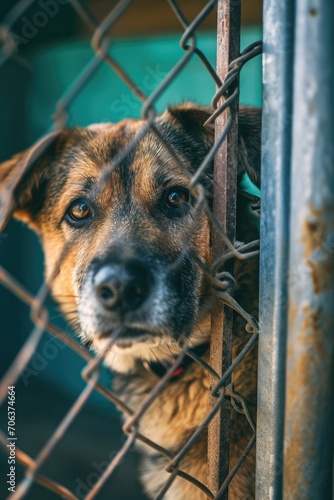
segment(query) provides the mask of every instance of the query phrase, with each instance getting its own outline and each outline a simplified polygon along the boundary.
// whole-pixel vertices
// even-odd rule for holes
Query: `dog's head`
[[[191,177],[212,147],[214,136],[213,131],[203,126],[210,113],[204,108],[186,104],[168,110],[155,121],[156,132],[145,128],[145,122],[138,120],[126,120],[117,124],[102,124],[82,129],[65,130],[58,134],[35,162],[32,158],[28,171],[20,172],[29,152],[17,156],[0,166],[0,187],[12,186],[13,202],[12,210],[15,216],[28,222],[40,236],[45,254],[46,277],[54,297],[82,337],[99,350],[105,346],[116,327],[122,325],[122,332],[106,358],[117,370],[129,370],[135,358],[155,358],[178,350],[177,342],[180,338],[189,339],[192,345],[205,341],[209,330],[201,326],[207,319],[211,297],[210,280],[205,270],[211,263],[209,219],[204,209],[192,194],[189,185]],[[201,180],[208,198],[212,191],[211,178],[212,170],[210,165]],[[170,146],[165,147],[158,135]]]

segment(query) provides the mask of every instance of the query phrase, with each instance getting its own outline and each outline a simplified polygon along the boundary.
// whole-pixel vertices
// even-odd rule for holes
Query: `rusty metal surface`
[[[238,123],[237,117],[238,101],[237,94],[226,113],[219,114],[215,121],[215,131],[217,139],[221,135],[225,128],[230,127],[226,139],[216,153],[214,167],[214,200],[213,211],[219,223],[231,241],[235,239],[236,213],[237,167]],[[218,492],[229,472],[229,452],[231,408],[230,403],[225,401],[217,415],[210,423],[208,429],[208,486],[214,494]],[[240,4],[235,5],[233,1],[220,0],[218,4],[217,17],[217,72],[222,81],[228,73],[229,64],[238,57],[240,49]],[[222,307],[217,301],[213,310],[211,321],[210,354],[210,365],[218,373],[223,373],[231,366],[232,358],[233,310],[226,306]],[[215,262],[225,249],[218,234],[214,233],[212,243],[212,255]],[[215,405],[218,396],[214,395],[209,398],[210,408]],[[233,273],[233,263],[229,262],[225,267],[225,271]],[[231,95],[238,86],[237,81],[228,88]],[[227,499],[228,495],[228,484],[221,498]],[[210,386],[214,387],[216,382],[215,378],[211,375]],[[226,383],[230,383],[231,379],[227,379]],[[227,95],[222,100],[226,101]]]
[[[215,235],[213,267],[206,270],[217,290],[217,318],[209,365],[185,347],[173,365],[159,381],[136,413],[110,390],[99,382],[100,367],[106,351],[122,331],[122,324],[114,333],[109,343],[100,355],[93,356],[50,321],[45,301],[48,296],[50,283],[44,283],[35,298],[5,270],[0,267],[0,283],[30,306],[34,328],[0,385],[1,396],[5,397],[8,386],[12,385],[28,363],[35,350],[43,331],[47,331],[69,346],[88,363],[81,374],[86,383],[86,387],[34,459],[20,450],[16,459],[25,467],[25,478],[21,481],[11,499],[23,499],[35,481],[49,490],[58,493],[60,497],[73,500],[77,497],[63,486],[40,474],[40,469],[49,455],[57,453],[57,445],[81,410],[91,393],[96,390],[130,418],[123,428],[126,439],[105,471],[87,495],[85,499],[97,498],[99,491],[130,450],[134,442],[138,441],[153,449],[168,460],[167,471],[171,474],[156,498],[162,498],[177,476],[197,486],[209,498],[226,498],[228,485],[254,445],[256,429],[246,400],[229,385],[232,374],[257,339],[258,331],[256,322],[229,294],[221,280],[221,267],[226,262],[228,267],[232,257],[240,259],[250,258],[257,254],[258,241],[238,247],[234,243],[235,216],[236,164],[235,160],[237,128],[238,78],[244,63],[261,52],[261,43],[255,44],[239,55],[239,5],[228,11],[236,2],[219,2],[219,11],[226,23],[220,23],[218,45],[221,51],[220,64],[216,73],[205,56],[197,45],[196,30],[216,6],[217,0],[208,1],[198,15],[189,23],[175,0],[168,1],[184,30],[180,43],[185,53],[151,95],[145,96],[120,65],[114,60],[112,52],[112,29],[124,11],[131,8],[130,0],[121,0],[100,24],[96,20],[82,0],[70,0],[73,8],[82,20],[92,31],[92,59],[55,105],[52,132],[36,143],[29,158],[21,168],[28,169],[49,143],[67,123],[68,110],[86,83],[101,64],[107,64],[143,103],[142,115],[146,122],[132,143],[114,159],[114,167],[134,148],[137,142],[150,128],[162,140],[155,126],[155,103],[180,72],[187,70],[187,64],[196,56],[203,62],[203,71],[208,71],[219,90],[213,98],[214,112],[210,120],[218,125],[215,144],[193,177],[187,172],[199,206],[203,204],[211,221]],[[212,377],[211,404],[205,419],[185,444],[175,455],[139,433],[138,426],[140,420],[170,380],[175,370],[185,355],[185,351],[204,367]],[[209,442],[210,485],[203,484],[180,469],[180,463],[201,433],[206,432],[212,421],[218,422],[218,427],[211,426]],[[228,466],[228,438],[230,405],[243,414],[253,432],[253,436],[231,471]],[[224,337],[222,342],[222,304],[227,318],[232,316],[232,309],[236,311],[246,320],[248,331],[254,333],[248,343],[231,365],[231,331],[224,325]],[[228,169],[216,169],[215,216],[205,204],[204,189],[199,182],[200,176],[216,154],[218,167],[229,162]],[[10,27],[34,1],[22,0],[15,4],[0,28],[0,36],[3,43],[0,49],[0,67],[13,53],[6,40]],[[0,222],[3,228],[6,224],[12,200],[5,189],[0,195]],[[167,143],[162,144],[182,168],[187,169]],[[55,276],[67,250],[66,246],[49,280]],[[0,443],[6,451],[7,441],[5,435],[0,432]],[[106,183],[111,172],[107,170],[104,179]],[[223,443],[218,446],[214,445],[214,441]],[[222,43],[223,34],[227,42]]]
[[[293,130],[290,257],[289,282],[289,320],[287,354],[287,381],[284,448],[284,498],[290,500],[317,499],[321,500],[333,498],[333,438],[334,322],[333,310],[334,300],[334,128],[334,67],[329,62],[334,44],[334,4],[325,0],[316,0],[311,3],[297,1],[295,41],[294,119]]]

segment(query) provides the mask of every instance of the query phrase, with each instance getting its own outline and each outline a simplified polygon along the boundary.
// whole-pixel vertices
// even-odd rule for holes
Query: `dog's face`
[[[210,280],[202,268],[210,266],[210,230],[208,218],[204,210],[190,193],[188,175],[153,132],[149,130],[126,155],[122,154],[137,138],[145,123],[138,120],[127,120],[116,125],[108,124],[63,132],[23,178],[15,191],[15,215],[28,221],[40,235],[45,254],[46,274],[53,296],[84,339],[90,342],[97,351],[104,347],[117,326],[122,325],[122,332],[108,355],[108,360],[119,370],[130,368],[118,362],[117,358],[131,355],[151,359],[164,352],[176,351],[179,338],[190,338],[194,344],[205,341],[199,324],[206,320],[210,293]],[[190,173],[194,173],[213,144],[213,132],[202,127],[209,113],[203,109],[185,105],[165,112],[156,122],[156,128]],[[4,164],[0,170],[0,179],[5,184],[20,163],[15,159]],[[210,171],[202,180],[208,193],[210,193]]]

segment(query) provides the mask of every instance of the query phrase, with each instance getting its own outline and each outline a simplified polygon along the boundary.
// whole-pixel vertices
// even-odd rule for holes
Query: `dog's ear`
[[[214,124],[205,125],[205,123],[212,114],[211,108],[202,106],[191,102],[187,102],[177,106],[168,108],[166,112],[167,118],[174,127],[179,129],[181,128],[195,140],[204,141],[205,148],[209,150],[212,146],[214,141]]]
[[[29,149],[12,157],[11,159],[0,164],[0,231],[3,230],[12,216],[29,223],[34,227],[34,218],[41,205],[41,198],[39,195],[42,185],[46,183],[51,163],[50,159],[58,147],[66,138],[68,131],[62,131],[60,132],[54,132],[45,137]]]
[[[165,141],[174,147],[177,154],[186,159],[187,166],[191,174],[195,173],[211,149],[214,143],[214,125],[210,124],[206,126],[205,123],[212,114],[211,108],[198,105],[190,102],[187,102],[174,107],[169,107],[162,116],[162,126],[160,130]],[[201,176],[200,181],[206,190],[209,200],[212,200],[212,177],[213,169],[211,163],[205,170]]]
[[[240,106],[239,119],[238,176],[246,171],[253,183],[260,188],[261,162],[261,109],[253,107]],[[215,133],[214,124],[204,125],[213,112],[212,108],[202,106],[192,103],[185,103],[179,106],[168,108],[167,112],[167,116],[171,124],[177,128],[181,128],[190,135],[197,144],[197,149],[194,149],[194,154],[199,155],[200,162],[213,146]],[[206,172],[209,176],[211,172]]]

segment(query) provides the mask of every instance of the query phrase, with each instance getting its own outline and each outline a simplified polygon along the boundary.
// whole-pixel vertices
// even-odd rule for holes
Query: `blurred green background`
[[[34,78],[28,91],[28,107],[30,142],[45,131],[45,127],[55,110],[55,102],[67,93],[82,71],[92,58],[92,52],[88,43],[77,41],[70,44],[64,43],[50,46],[33,53],[29,59]],[[141,114],[141,103],[126,85],[112,70],[108,65],[102,63],[82,89],[70,107],[69,124],[85,126],[91,123],[109,121],[116,122],[127,117],[139,118]],[[185,53],[179,46],[179,37],[166,37],[124,40],[114,41],[110,53],[127,72],[144,94],[149,95],[154,91]],[[166,106],[188,100],[209,105],[215,90],[215,83],[199,59],[195,54],[187,66],[172,82],[156,103],[157,112],[162,112]],[[261,59],[256,57],[244,67],[241,77],[241,100],[243,104],[261,105]],[[198,35],[198,45],[215,68],[216,58],[216,40],[214,32]],[[243,30],[241,41],[241,49],[262,37],[258,28]]]

